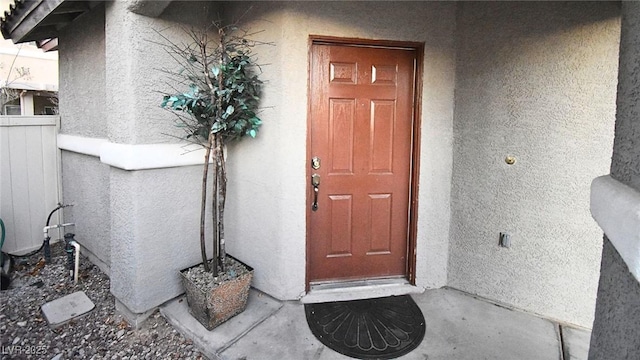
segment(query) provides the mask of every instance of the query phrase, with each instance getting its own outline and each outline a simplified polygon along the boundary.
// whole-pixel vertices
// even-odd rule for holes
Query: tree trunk
[[[204,266],[205,271],[209,272],[210,270],[209,264],[207,260],[206,248],[205,235],[205,224],[206,204],[207,182],[208,175],[209,161],[210,156],[214,138],[214,134],[209,134],[208,145],[206,148],[203,170],[202,184],[201,205],[200,228],[200,239],[201,255]]]
[[[226,255],[224,229],[224,216],[226,197],[227,180],[226,177],[226,161],[224,151],[224,142],[221,134],[219,136],[219,140],[217,146],[219,147],[218,152],[220,161],[218,165],[218,172],[219,180],[218,178],[219,189],[218,200],[217,204],[218,208],[218,225],[220,240],[219,244],[220,248],[220,261],[221,271],[225,272],[224,261]]]
[[[212,210],[213,250],[213,261],[212,272],[214,277],[218,277],[219,250],[220,238],[218,226],[217,227],[219,216],[217,204],[218,200],[218,196],[219,180],[218,182],[219,162],[218,158],[219,154],[217,149],[218,135],[213,133],[209,136],[212,136],[213,158],[213,162],[214,168],[213,172],[212,199]]]

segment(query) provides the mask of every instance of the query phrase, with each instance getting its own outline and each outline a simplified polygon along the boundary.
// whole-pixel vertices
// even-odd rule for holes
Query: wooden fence
[[[0,116],[0,216],[6,227],[5,241],[2,250],[12,254],[19,254],[39,247],[43,240],[43,229],[49,212],[54,209],[61,198],[60,152],[57,147],[57,136],[60,123],[60,116]],[[51,225],[61,222],[58,213],[51,220]],[[55,230],[51,235],[54,240],[61,235]]]

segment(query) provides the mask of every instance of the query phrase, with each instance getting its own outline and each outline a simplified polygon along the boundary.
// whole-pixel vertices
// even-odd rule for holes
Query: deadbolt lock
[[[311,163],[312,168],[315,170],[316,170],[320,169],[321,165],[321,162],[319,157],[313,157]]]
[[[312,180],[312,184],[314,187],[318,187],[320,184],[320,175],[316,174],[313,174],[312,177],[311,182]]]

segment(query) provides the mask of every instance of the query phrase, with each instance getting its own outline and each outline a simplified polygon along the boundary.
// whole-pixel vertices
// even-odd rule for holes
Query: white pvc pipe
[[[74,284],[77,284],[78,280],[79,264],[80,248],[80,244],[75,241],[70,241],[70,245],[75,247],[75,256],[74,277]]]
[[[66,223],[64,224],[60,224],[48,226],[46,226],[42,229],[45,235],[45,238],[47,234],[49,229],[63,228],[69,226],[75,226],[75,223]]]

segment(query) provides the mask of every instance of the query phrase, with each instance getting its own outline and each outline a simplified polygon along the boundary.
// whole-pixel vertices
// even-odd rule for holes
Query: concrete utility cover
[[[42,305],[42,311],[45,317],[51,326],[56,327],[61,325],[72,319],[80,316],[92,310],[95,306],[94,304],[82,290],[65,296]]]

